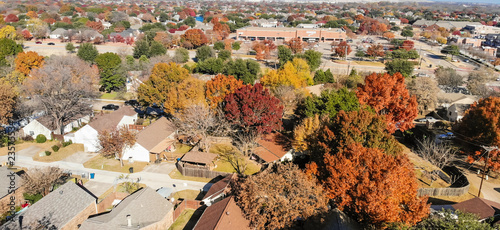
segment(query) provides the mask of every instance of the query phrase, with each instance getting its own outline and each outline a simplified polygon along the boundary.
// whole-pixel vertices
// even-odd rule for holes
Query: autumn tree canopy
[[[0,124],[8,124],[10,119],[13,117],[13,113],[15,108],[18,95],[17,91],[13,89],[13,86],[9,83],[4,80],[5,79],[0,79]]]
[[[380,74],[373,73],[365,78],[365,84],[358,86],[357,94],[360,104],[369,106],[373,108],[377,114],[386,116],[388,124],[388,130],[392,133],[399,129],[402,131],[412,128],[414,126],[413,121],[416,117],[418,113],[417,106],[417,101],[415,96],[410,96],[405,84],[405,79],[399,72],[392,75],[386,73]]]
[[[414,172],[414,167],[405,155],[391,156],[376,148],[367,148],[357,143],[348,145],[337,152],[325,152],[320,167],[314,162],[307,166],[309,173],[317,176],[322,183],[328,197],[336,204],[339,209],[344,211],[359,222],[380,228],[389,223],[401,222],[407,225],[413,225],[425,218],[429,212],[429,205],[426,197],[417,197],[418,186]]]
[[[455,129],[456,132],[467,137],[471,140],[477,143],[482,143],[491,146],[500,146],[500,97],[488,97],[475,102],[465,114]],[[490,152],[490,157],[487,165],[496,171],[500,171],[500,151],[495,150]],[[474,153],[470,156],[469,160],[477,160],[484,161],[486,156],[481,151],[478,154]]]
[[[293,61],[287,63],[281,68],[277,70],[271,70],[262,76],[260,81],[264,86],[274,88],[280,86],[291,86],[296,89],[304,87],[308,85],[312,85],[313,83],[312,77],[310,73],[310,69],[309,66],[305,60],[300,58],[294,58]]]
[[[345,41],[342,41],[335,49],[335,54],[340,57],[344,57],[352,52],[351,46]]]
[[[291,38],[287,43],[287,44],[290,49],[294,54],[301,53],[303,50],[305,44],[304,43],[300,38]]]
[[[314,215],[319,215],[327,211],[327,200],[321,186],[317,185],[315,179],[311,178],[293,164],[289,163],[287,164],[277,164],[272,169],[249,177],[238,182],[235,187],[236,199],[237,203],[242,209],[245,215],[251,222],[252,227],[256,229],[287,229],[291,228],[297,224],[297,219],[307,220]]]
[[[19,53],[15,60],[16,66],[16,70],[28,76],[30,75],[32,69],[36,69],[42,67],[44,62],[44,57],[33,51],[29,51],[27,52],[23,52]]]
[[[180,37],[194,46],[194,48],[199,47],[209,42],[208,39],[204,33],[199,29],[189,29]]]
[[[128,127],[123,126],[120,128],[116,128],[112,130],[103,130],[98,133],[98,139],[100,147],[101,147],[99,151],[102,156],[109,158],[118,158],[122,167],[123,167],[123,152],[126,148],[130,148],[135,144],[136,140],[136,134],[135,130],[129,130]]]
[[[206,83],[206,96],[209,106],[213,108],[217,107],[224,99],[226,95],[233,93],[238,89],[243,86],[243,81],[237,80],[234,76],[228,75],[230,76],[221,75],[223,74],[219,74],[213,78]]]

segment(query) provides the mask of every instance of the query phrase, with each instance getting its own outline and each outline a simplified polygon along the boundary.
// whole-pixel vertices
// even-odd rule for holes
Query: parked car
[[[41,41],[37,41],[34,43],[38,44],[42,44],[42,42]]]
[[[415,121],[420,122],[425,122],[430,121],[428,122],[433,123],[438,121],[440,120],[433,118],[435,117],[428,117],[424,118],[418,119]]]
[[[55,45],[55,43],[51,42],[49,43],[47,44],[49,45]]]
[[[136,100],[127,100],[126,102],[125,100],[125,105],[136,107],[136,106],[140,106],[140,103]]]
[[[118,110],[119,108],[119,106],[117,105],[111,104],[107,104],[109,105],[102,106],[102,110]]]

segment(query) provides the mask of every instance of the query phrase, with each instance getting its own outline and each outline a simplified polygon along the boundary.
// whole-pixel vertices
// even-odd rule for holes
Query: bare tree
[[[437,83],[434,79],[427,77],[419,77],[409,81],[407,86],[408,90],[411,95],[415,95],[417,97],[418,107],[419,112],[422,113],[430,110],[434,110],[436,108],[437,100],[437,94],[439,90]]]
[[[217,145],[215,151],[219,154],[219,158],[224,161],[230,163],[230,164],[235,171],[239,174],[244,174],[246,171],[248,164],[248,163],[244,156],[231,146],[227,145]]]
[[[257,147],[257,141],[260,136],[257,132],[251,132],[253,131],[248,132],[242,131],[237,131],[231,134],[231,136],[233,140],[233,144],[238,148],[238,150],[246,156],[249,156],[252,150],[256,147]]]
[[[208,137],[211,135],[218,136],[222,136],[227,133],[230,127],[228,123],[225,119],[222,111],[214,111],[210,109],[205,105],[200,105],[198,104],[187,107],[182,113],[177,115],[177,119],[174,120],[174,123],[178,129],[180,133],[186,135],[190,137],[195,137],[200,140],[199,143],[199,147],[205,151],[209,151],[210,147],[210,143],[208,141]]]
[[[124,166],[123,161],[123,153],[126,148],[130,148],[135,144],[136,140],[136,132],[127,128],[128,127],[122,126],[124,127],[112,129],[111,131],[105,130],[98,133],[98,138],[101,148],[99,151],[103,156],[108,158],[112,157],[119,158],[121,166]]]
[[[37,194],[41,194],[44,196],[48,194],[52,189],[54,185],[61,184],[65,182],[63,178],[65,174],[63,170],[57,167],[46,167],[44,168],[35,168],[29,169],[26,173],[21,176],[22,180],[22,184],[26,192],[33,195]]]
[[[463,76],[457,73],[455,69],[449,67],[445,68],[441,66],[439,66],[435,71],[435,75],[439,85],[447,86],[451,88],[453,88],[459,86],[463,84]]]
[[[272,89],[272,91],[273,95],[280,100],[284,108],[284,114],[287,115],[293,115],[298,103],[304,96],[304,94],[297,90],[296,90],[291,86],[279,86]]]
[[[488,97],[494,92],[486,86],[486,83],[495,80],[495,72],[489,68],[485,68],[483,67],[469,73],[468,78],[467,87],[471,93],[471,94],[476,95],[483,97]]]
[[[128,15],[124,12],[117,11],[113,11],[111,17],[111,22],[114,23],[121,21],[128,21]]]
[[[97,97],[99,76],[97,68],[89,66],[85,61],[73,56],[51,56],[43,68],[33,70],[30,78],[26,79],[24,86],[24,93],[36,101],[35,105],[40,109],[44,111],[50,116],[58,134],[64,134],[64,123],[72,120],[76,117],[83,115],[89,115],[92,111],[91,100]]]
[[[451,165],[452,162],[456,160],[456,156],[457,150],[451,147],[450,145],[443,143],[438,144],[430,138],[427,138],[422,140],[417,140],[417,146],[416,153],[429,162],[433,165],[437,167],[441,170],[445,167]],[[433,174],[433,179],[437,176],[435,170],[430,174]]]

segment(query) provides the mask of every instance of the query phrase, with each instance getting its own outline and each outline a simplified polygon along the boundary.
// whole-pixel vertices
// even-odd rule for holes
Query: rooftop
[[[197,223],[194,228],[194,230],[209,230],[218,229],[223,230],[230,229],[239,230],[252,229],[249,227],[250,221],[245,218],[241,209],[237,206],[233,196],[230,196],[216,203],[205,209],[205,210]]]
[[[193,150],[188,152],[182,157],[181,161],[193,163],[201,163],[207,165],[211,164],[217,156],[216,154],[204,152],[194,151]]]
[[[132,116],[136,114],[135,109],[129,106],[122,106],[117,110],[113,112],[108,114],[96,115],[95,116],[92,121],[88,124],[98,132],[106,130],[110,130],[116,128],[121,120],[124,116]]]
[[[144,147],[149,151],[152,152],[153,148],[157,152],[161,152],[166,148],[166,143],[164,143],[168,136],[175,132],[175,127],[167,118],[163,117],[151,124],[147,127],[139,132],[137,135],[137,143]]]
[[[472,213],[478,215],[478,216],[480,220],[488,218],[500,214],[500,204],[492,201],[481,198],[474,198],[469,200],[452,205],[452,206],[455,210],[459,210],[463,212]]]
[[[343,32],[345,31],[339,28],[302,28],[282,27],[246,27],[244,28],[237,29],[237,31],[251,30],[253,31],[257,30],[258,31],[274,31],[278,30],[283,31],[295,31],[299,30],[308,31],[328,31]]]
[[[273,162],[282,158],[282,157],[289,151],[284,149],[283,145],[278,144],[279,139],[282,135],[278,133],[272,133],[274,134],[269,134],[264,136],[259,140],[257,142],[259,146],[259,147],[255,148],[254,153],[260,157],[263,160],[267,162]]]

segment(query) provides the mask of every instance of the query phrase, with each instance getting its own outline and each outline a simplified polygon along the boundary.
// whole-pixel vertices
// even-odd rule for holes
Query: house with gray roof
[[[11,230],[34,229],[77,229],[81,223],[89,217],[89,216],[97,213],[96,197],[86,189],[70,181],[56,189],[47,195],[20,214],[14,217],[14,219],[4,224],[0,229]]]
[[[102,230],[129,229],[168,229],[173,222],[173,216],[174,208],[173,204],[149,187],[145,187],[128,196],[118,204],[115,208],[108,212],[102,213],[89,218],[83,222],[79,229],[82,230],[93,230],[97,229]]]
[[[9,211],[12,204],[15,206],[21,206],[25,201],[23,197],[23,190],[21,187],[21,180],[20,175],[25,171],[16,172],[12,170],[7,167],[0,167],[0,178],[2,178],[0,181],[0,213],[4,213]],[[14,197],[13,203],[12,203],[11,197]]]

